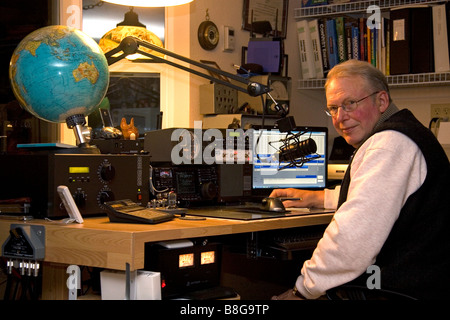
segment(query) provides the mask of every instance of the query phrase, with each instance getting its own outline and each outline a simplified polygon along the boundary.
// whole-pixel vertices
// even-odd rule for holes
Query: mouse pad
[[[279,211],[273,211],[265,210],[259,207],[244,207],[242,208],[236,208],[237,211],[247,212],[249,213],[253,213],[260,214],[258,213],[272,214],[270,215],[277,214],[285,214],[291,211],[287,210]]]
[[[335,210],[324,209],[304,208],[290,208],[284,212],[268,212],[257,207],[239,206],[217,206],[213,207],[189,208],[187,214],[188,215],[207,217],[228,219],[245,220],[267,219],[303,215],[308,215],[324,213],[331,213]]]

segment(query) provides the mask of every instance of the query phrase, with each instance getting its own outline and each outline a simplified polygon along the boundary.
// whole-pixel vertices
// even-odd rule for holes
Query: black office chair
[[[367,287],[355,285],[344,285],[328,290],[326,295],[329,300],[417,300],[417,299],[408,295],[388,290],[378,289],[368,289]]]

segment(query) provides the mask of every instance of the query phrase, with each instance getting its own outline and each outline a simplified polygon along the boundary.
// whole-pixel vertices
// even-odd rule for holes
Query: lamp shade
[[[143,27],[129,26],[119,26],[109,31],[100,39],[99,44],[100,47],[103,51],[105,53],[117,47],[124,38],[128,36],[134,36],[140,39],[160,47],[164,47],[162,42],[157,35],[147,29]],[[126,58],[130,60],[139,59],[148,59],[148,58],[137,53],[137,56],[129,56]],[[155,55],[162,57],[165,55],[146,48],[142,48],[142,50]]]
[[[194,0],[103,0],[106,2],[122,5],[137,7],[164,7],[180,5],[189,3],[193,1]]]

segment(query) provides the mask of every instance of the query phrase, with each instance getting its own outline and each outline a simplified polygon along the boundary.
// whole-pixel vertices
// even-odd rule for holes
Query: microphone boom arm
[[[232,74],[180,55],[155,45],[132,36],[128,36],[123,39],[119,45],[119,46],[105,53],[105,56],[109,65],[117,62],[129,55],[132,54],[138,53],[154,60],[157,62],[164,63],[199,76],[207,79],[213,82],[218,83],[248,94],[253,97],[262,95],[271,91],[268,87],[260,83],[251,81],[240,76]],[[144,47],[196,66],[203,69],[219,74],[244,84],[248,87],[244,88],[226,81],[219,79],[207,74],[169,60],[165,59],[139,49],[140,46]],[[123,52],[119,57],[113,57],[113,55],[122,51]],[[270,96],[272,100],[274,99]]]

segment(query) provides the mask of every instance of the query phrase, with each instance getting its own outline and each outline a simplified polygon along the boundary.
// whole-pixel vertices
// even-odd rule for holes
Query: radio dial
[[[213,199],[216,197],[217,193],[217,189],[218,189],[215,183],[211,182],[207,182],[202,184],[201,189],[202,198],[208,200]]]
[[[115,168],[109,163],[103,163],[100,168],[100,177],[105,181],[111,181],[115,176]]]

